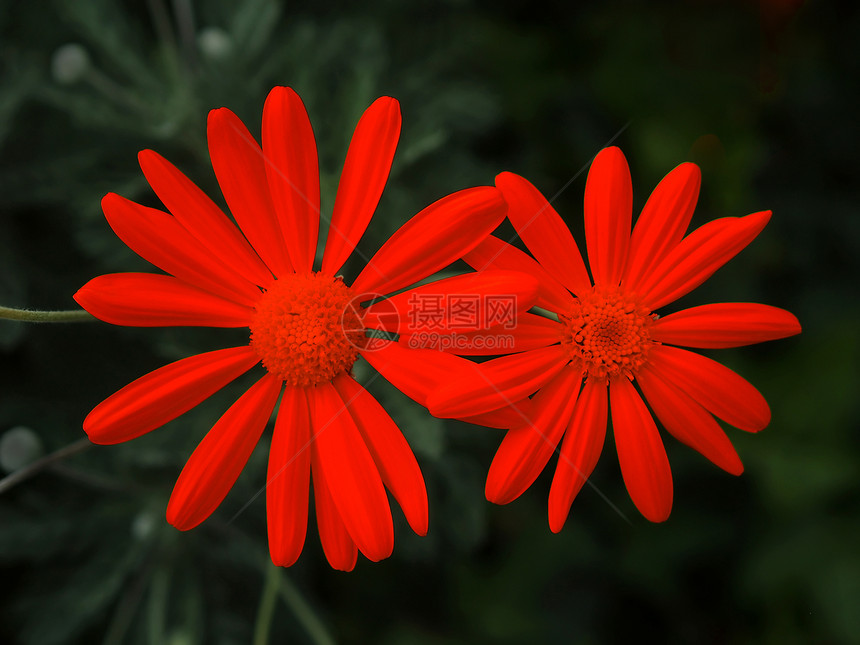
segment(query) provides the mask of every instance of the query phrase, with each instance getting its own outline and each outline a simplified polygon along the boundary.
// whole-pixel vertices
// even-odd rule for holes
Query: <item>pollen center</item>
[[[596,287],[590,292],[576,300],[570,311],[559,316],[563,328],[561,344],[566,348],[571,359],[581,363],[584,375],[602,379],[623,374],[632,378],[637,368],[643,364],[653,343],[650,338],[650,328],[655,320],[653,314],[629,295],[616,290]]]
[[[251,336],[250,344],[262,360],[264,367],[290,385],[305,387],[328,381],[351,368],[365,339],[362,323],[349,288],[340,279],[319,273],[289,275],[275,281],[261,297],[256,307],[256,314],[250,326]]]

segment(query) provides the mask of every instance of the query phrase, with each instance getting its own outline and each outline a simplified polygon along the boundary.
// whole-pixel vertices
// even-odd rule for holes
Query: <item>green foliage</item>
[[[392,559],[342,575],[326,565],[312,519],[304,554],[277,584],[268,641],[418,643],[625,642],[641,638],[666,643],[860,643],[860,576],[858,503],[860,427],[856,289],[860,236],[856,174],[858,11],[826,3],[542,3],[436,2],[286,3],[275,0],[66,1],[0,4],[0,304],[45,309],[71,308],[71,296],[88,278],[103,273],[148,269],[116,238],[100,213],[99,200],[108,191],[156,205],[135,159],[140,148],[156,148],[220,202],[205,143],[206,112],[227,105],[258,135],[263,100],[276,83],[294,86],[308,106],[320,151],[324,212],[330,212],[349,137],[362,110],[384,93],[399,98],[405,122],[391,177],[360,251],[368,256],[411,215],[441,196],[470,185],[489,184],[502,169],[523,173],[550,196],[571,182],[554,203],[581,241],[583,169],[599,148],[614,140],[631,163],[637,209],[663,174],[685,159],[703,168],[703,190],[694,222],[772,208],[775,216],[763,235],[692,297],[691,304],[732,299],[767,302],[796,312],[805,329],[799,338],[717,355],[761,388],[773,410],[773,424],[756,437],[729,429],[747,471],[735,480],[667,437],[677,495],[669,522],[655,527],[639,517],[624,491],[610,435],[600,464],[559,536],[549,532],[546,519],[547,475],[512,505],[496,508],[484,500],[483,479],[502,432],[434,419],[360,362],[355,373],[393,416],[416,452],[430,493],[431,532],[419,539],[395,507],[396,545]],[[167,426],[125,445],[89,448],[0,495],[0,642],[16,644],[239,644],[253,641],[268,572],[264,495],[268,432],[232,491],[210,520],[187,534],[168,527],[163,514],[175,479],[195,445],[246,384],[240,381]],[[241,332],[117,328],[101,324],[38,327],[0,321],[0,434],[21,425],[34,431],[47,454],[82,438],[81,421],[94,405],[127,382],[173,359],[242,341]]]

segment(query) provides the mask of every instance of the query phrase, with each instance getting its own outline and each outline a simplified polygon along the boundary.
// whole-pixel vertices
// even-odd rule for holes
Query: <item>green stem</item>
[[[280,592],[285,604],[290,608],[315,645],[335,645],[335,641],[328,631],[323,623],[290,580],[284,576],[280,576]]]
[[[92,315],[83,310],[45,311],[38,311],[22,309],[18,309],[0,306],[0,319],[3,319],[26,322],[42,323],[49,322],[88,322],[96,320]]]
[[[278,567],[270,563],[267,569],[263,593],[261,598],[254,630],[253,645],[268,645],[271,624],[274,615],[274,611],[280,580],[280,572]]]
[[[278,594],[297,619],[315,645],[335,645],[335,641],[329,633],[322,621],[316,614],[297,589],[284,573],[281,567],[276,566],[269,562],[266,573],[265,584],[257,616],[254,635],[253,645],[267,645],[274,611],[275,601]]]
[[[170,581],[172,572],[167,564],[157,566],[151,583],[147,615],[149,641],[151,645],[160,645],[165,642],[167,614],[167,610],[170,592]]]

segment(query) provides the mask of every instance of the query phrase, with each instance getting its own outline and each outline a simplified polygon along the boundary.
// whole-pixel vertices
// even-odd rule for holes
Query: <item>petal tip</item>
[[[389,96],[381,96],[374,101],[372,105],[378,105],[386,108],[394,112],[399,116],[401,111],[400,106],[400,102],[396,98]]]
[[[223,107],[211,109],[207,117],[207,129],[211,131],[214,128],[222,126],[226,121],[230,120],[239,119],[229,108]]]
[[[161,157],[158,153],[151,149],[143,149],[138,152],[138,162],[142,169],[145,166]]]
[[[193,521],[193,519],[188,512],[182,512],[182,509],[178,508],[178,505],[168,503],[168,507],[166,513],[166,519],[168,523],[176,529],[184,532],[194,528],[201,523],[199,521]]]
[[[567,518],[559,519],[551,515],[549,518],[549,527],[552,533],[559,534],[563,528]]]
[[[519,180],[523,180],[522,177],[510,171],[504,171],[495,175],[495,183],[496,187],[501,189],[500,183],[503,184]]]

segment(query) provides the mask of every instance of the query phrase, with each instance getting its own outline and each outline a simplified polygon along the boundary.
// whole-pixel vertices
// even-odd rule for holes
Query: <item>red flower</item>
[[[239,119],[225,107],[210,112],[208,124],[209,150],[218,182],[241,233],[215,204],[183,174],[154,151],[145,150],[139,156],[144,175],[170,213],[139,205],[112,193],[101,202],[109,225],[130,248],[171,275],[117,274],[96,277],[78,291],[75,300],[99,319],[118,325],[250,327],[250,344],[184,358],[140,378],[95,407],[83,425],[91,440],[106,445],[133,439],[178,417],[262,361],[267,373],[227,410],[190,457],[175,486],[167,511],[168,522],[185,531],[205,520],[225,497],[256,445],[281,395],[269,459],[266,494],[270,552],[274,563],[286,566],[297,560],[305,539],[311,475],[321,541],[330,564],[337,569],[352,570],[359,550],[374,562],[393,552],[393,524],[385,487],[401,506],[412,529],[423,536],[428,528],[427,496],[421,471],[403,435],[383,408],[349,373],[358,355],[378,350],[375,363],[392,366],[393,378],[402,377],[407,365],[419,371],[422,354],[395,345],[378,348],[365,335],[363,300],[402,289],[438,271],[472,249],[504,218],[505,205],[496,187],[466,189],[442,199],[417,214],[386,242],[349,287],[337,274],[367,227],[388,177],[401,126],[398,101],[380,97],[367,109],[355,130],[342,173],[319,272],[313,270],[320,219],[320,193],[316,145],[308,115],[297,93],[277,86],[264,104],[262,149]],[[525,296],[536,288],[530,277],[507,275]],[[412,387],[412,396],[427,396],[421,387]],[[483,288],[473,277],[470,287]]]
[[[557,321],[526,313],[515,332],[519,347],[532,349],[468,367],[465,373],[429,395],[428,406],[433,415],[448,417],[475,414],[497,407],[501,401],[517,401],[535,392],[532,414],[507,432],[490,466],[486,486],[487,499],[502,505],[515,499],[532,484],[561,442],[558,461],[549,496],[549,525],[555,533],[562,528],[574,498],[592,472],[603,446],[610,408],[617,452],[625,485],[638,510],[651,521],[664,521],[670,514],[673,493],[670,468],[658,430],[642,396],[668,432],[731,474],[741,474],[743,467],[731,443],[712,415],[746,431],[761,431],[770,421],[768,403],[752,385],[720,363],[672,345],[703,348],[733,347],[799,334],[799,321],[787,311],[761,304],[729,303],[698,306],[660,317],[653,312],[695,289],[757,236],[771,216],[769,211],[711,221],[684,237],[698,196],[701,175],[695,164],[685,163],[672,170],[655,189],[631,233],[632,187],[626,159],[618,148],[607,148],[597,155],[588,175],[584,201],[585,233],[593,284],[573,237],[555,210],[530,182],[512,173],[501,173],[495,181],[509,205],[509,218],[538,262],[493,236],[464,257],[476,269],[513,269],[530,273],[540,280],[537,305],[557,315]]]

